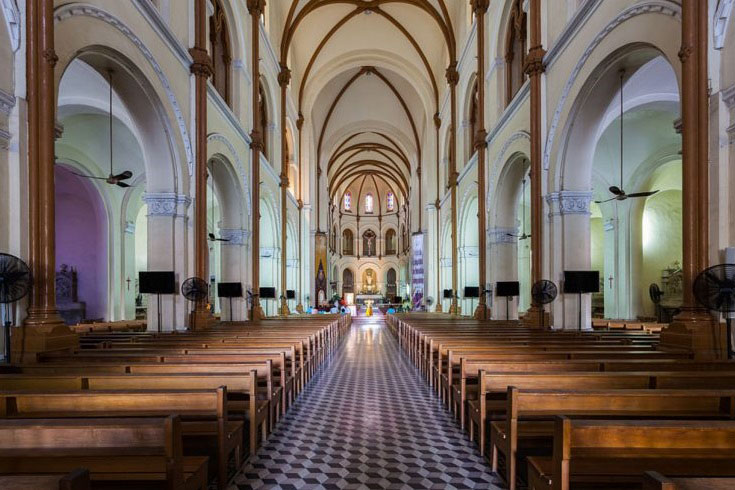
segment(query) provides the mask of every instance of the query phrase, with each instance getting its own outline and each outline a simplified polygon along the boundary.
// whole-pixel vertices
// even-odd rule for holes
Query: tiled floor
[[[473,488],[496,489],[497,479],[475,449],[400,352],[397,344],[380,317],[371,319],[357,318],[345,340],[279,425],[266,444],[234,480],[238,489],[282,488],[287,489],[464,489]]]

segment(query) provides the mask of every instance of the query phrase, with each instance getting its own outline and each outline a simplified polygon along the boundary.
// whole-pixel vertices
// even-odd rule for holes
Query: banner
[[[424,276],[424,237],[422,233],[416,233],[412,235],[412,298],[413,310],[424,310],[424,293],[425,289]]]
[[[322,306],[326,304],[328,300],[327,295],[327,235],[322,232],[317,232],[315,235],[315,291],[314,305],[318,306]]]

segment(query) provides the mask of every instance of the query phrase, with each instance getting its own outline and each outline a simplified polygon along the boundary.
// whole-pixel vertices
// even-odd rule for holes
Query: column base
[[[28,325],[12,328],[11,339],[11,359],[12,363],[26,364],[39,362],[39,354],[64,351],[70,352],[79,347],[79,336],[62,322],[60,325],[44,325],[40,326]]]
[[[280,315],[282,316],[286,316],[290,315],[290,310],[289,308],[286,300],[282,300],[279,310]]]
[[[526,313],[521,323],[525,326],[531,328],[550,328],[549,315],[542,307],[532,305]]]
[[[443,313],[443,308],[441,302],[442,301],[438,301],[437,303],[434,311],[437,313]]]
[[[200,310],[198,309],[190,313],[190,329],[195,331],[198,330],[204,330],[212,327],[216,322],[214,317],[210,310]]]
[[[671,324],[662,330],[660,336],[660,347],[667,349],[685,349],[692,352],[695,359],[704,360],[722,360],[727,359],[727,335],[726,326],[718,321],[706,310],[699,308],[683,308],[681,313],[675,317]]]
[[[476,320],[480,320],[483,321],[489,319],[489,310],[486,304],[480,302],[475,309],[473,318]]]
[[[300,302],[296,307],[296,309],[297,313],[302,314],[304,313],[304,309],[302,304]]]
[[[449,314],[454,315],[458,315],[462,312],[456,300],[452,300],[449,310]]]
[[[257,322],[267,317],[266,316],[262,307],[258,302],[257,304],[253,305],[253,307],[251,313],[251,317],[253,322]]]

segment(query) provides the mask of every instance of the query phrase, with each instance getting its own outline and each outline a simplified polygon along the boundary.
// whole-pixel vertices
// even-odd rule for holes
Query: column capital
[[[50,48],[43,51],[42,55],[44,59],[51,67],[55,67],[59,59],[59,58],[54,49]]]
[[[193,60],[190,66],[190,72],[196,76],[201,76],[207,78],[213,75],[213,70],[211,58],[205,48],[194,47],[188,50]]]
[[[494,228],[489,228],[487,232],[488,242],[491,245],[513,245],[517,243],[516,235],[518,234],[518,229],[511,227],[496,227]]]
[[[147,193],[143,195],[143,200],[148,207],[148,216],[166,216],[170,217],[185,216],[186,211],[191,203],[191,198],[185,195],[173,193]]]
[[[484,129],[478,129],[474,137],[474,149],[477,150],[487,147],[487,131]]]
[[[290,182],[287,174],[283,173],[281,173],[279,177],[280,177],[280,187],[287,188],[288,188]]]
[[[547,202],[550,208],[550,215],[590,215],[590,206],[593,196],[592,191],[570,191],[561,191],[548,194],[546,197]]]
[[[232,246],[242,246],[246,244],[250,236],[249,230],[235,228],[237,229],[220,228],[219,233],[220,237],[224,240],[221,245]]]
[[[302,113],[300,112],[299,111],[298,118],[296,121],[296,125],[299,132],[302,128],[304,123],[304,117]]]
[[[471,0],[471,7],[476,15],[483,15],[487,12],[489,5],[489,0]]]
[[[460,75],[457,69],[457,62],[453,61],[446,70],[446,77],[448,84],[452,86],[456,86],[459,82]]]
[[[280,71],[277,78],[278,82],[281,87],[288,86],[291,80],[291,71],[286,64],[282,63],[280,65]]]
[[[540,75],[545,72],[545,68],[544,57],[546,52],[541,45],[530,48],[524,67],[524,72],[531,77]]]
[[[439,113],[435,113],[433,118],[434,124],[436,129],[439,129],[442,121]]]
[[[249,13],[253,16],[260,16],[264,12],[266,5],[266,0],[247,0],[247,8]]]
[[[264,147],[263,136],[259,128],[254,128],[250,134],[251,141],[250,145],[251,149],[256,150],[262,152]]]

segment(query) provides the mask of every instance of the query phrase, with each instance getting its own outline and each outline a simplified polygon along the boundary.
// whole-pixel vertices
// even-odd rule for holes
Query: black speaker
[[[595,293],[599,292],[599,271],[564,271],[564,293],[576,294]]]
[[[393,298],[393,303],[395,304],[399,304],[403,302],[403,301],[402,297],[398,296],[397,296]]]
[[[443,292],[443,298],[446,299],[450,299],[453,297],[452,290],[450,289],[444,289]]]
[[[223,282],[218,284],[218,296],[221,298],[229,298],[242,297],[243,295],[242,284],[239,282]]]
[[[176,294],[175,274],[174,271],[139,271],[139,292],[142,294]]]
[[[274,287],[261,287],[259,291],[260,298],[265,299],[275,299],[276,297],[276,291]]]
[[[295,299],[296,295],[295,294],[295,290],[288,290],[287,289],[286,294],[287,299]]]
[[[465,287],[464,290],[464,298],[479,298],[480,291],[480,287]]]
[[[520,292],[520,286],[518,281],[500,281],[496,283],[496,297],[514,297],[519,296]]]

